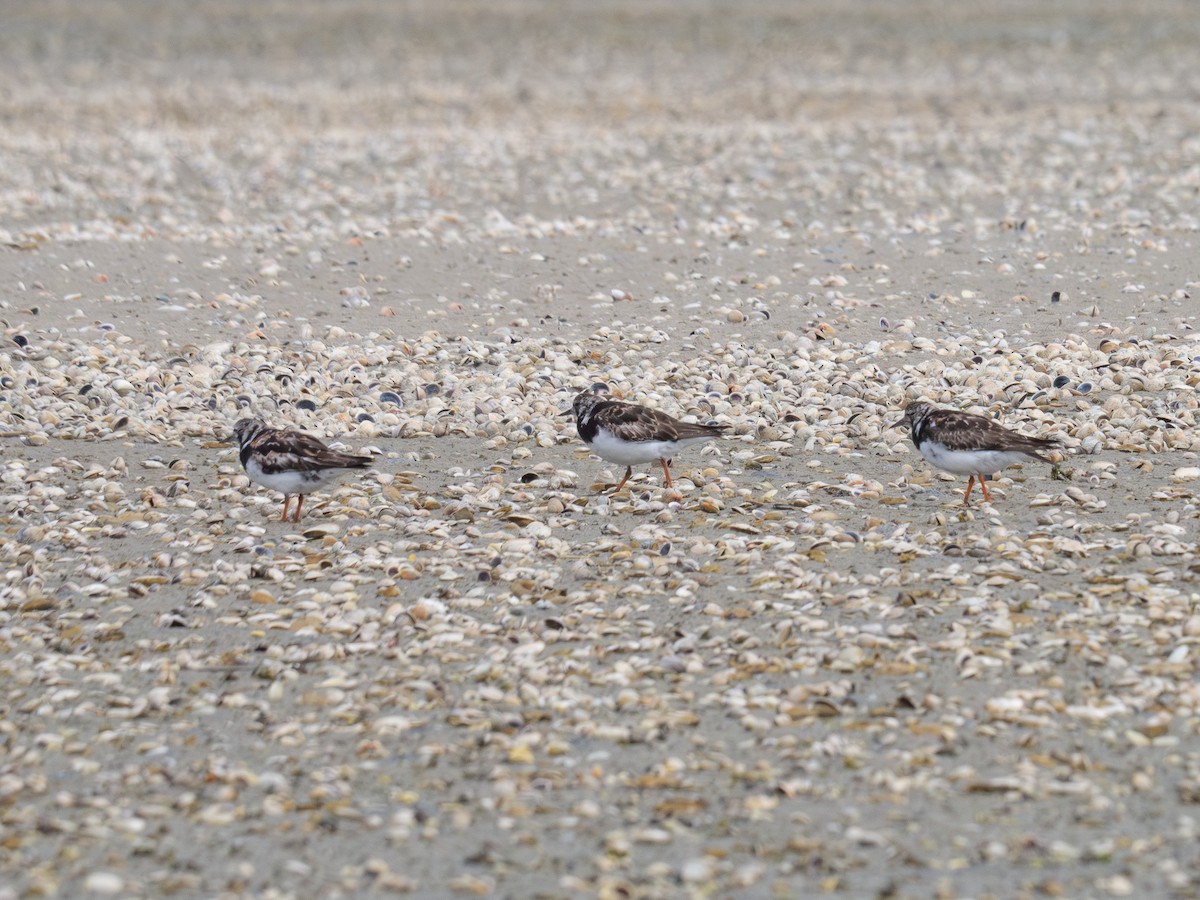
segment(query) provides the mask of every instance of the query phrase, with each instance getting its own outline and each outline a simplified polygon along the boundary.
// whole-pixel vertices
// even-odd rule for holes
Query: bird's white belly
[[[304,494],[314,491],[338,479],[347,470],[341,469],[331,469],[311,471],[289,471],[266,474],[254,458],[250,458],[245,466],[248,477],[256,483],[287,495]]]
[[[707,436],[686,439],[679,441],[665,441],[655,440],[638,442],[619,440],[603,428],[599,428],[590,448],[600,457],[610,462],[628,466],[651,462],[661,459],[670,459],[683,448],[692,444],[704,442],[711,439]]]
[[[921,446],[920,450],[925,459],[936,467],[955,474],[964,475],[991,475],[1009,466],[1026,461],[1029,455],[1019,451],[989,450],[951,450],[933,440],[926,440]]]

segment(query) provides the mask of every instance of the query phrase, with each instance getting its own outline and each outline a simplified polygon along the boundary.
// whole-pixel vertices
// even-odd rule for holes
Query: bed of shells
[[[537,132],[512,126],[480,99],[472,120],[416,132],[351,130],[241,134],[232,157],[219,149],[252,115],[235,109],[211,132],[174,122],[120,142],[89,123],[104,82],[80,96],[73,127],[3,138],[0,377],[0,677],[1,898],[24,896],[724,896],[1190,896],[1200,888],[1197,655],[1200,632],[1200,317],[1195,311],[1196,120],[1128,107],[1101,122],[1088,104],[1036,118],[1021,111],[952,135],[920,109],[877,123],[827,110],[802,128],[755,107],[756,122],[662,125],[644,96],[590,124],[535,95],[552,116]],[[963,481],[929,468],[894,423],[914,397],[988,414],[1023,432],[1063,438],[1052,464],[1006,469],[989,504],[962,505]],[[646,465],[619,495],[604,492],[623,472],[587,453],[566,413],[575,393],[595,383],[670,414],[728,425],[728,437],[677,456],[673,491]],[[309,499],[301,523],[279,522],[280,496],[248,482],[228,432],[246,412],[376,457],[373,468]],[[368,112],[377,94],[352,78],[350,90],[308,83],[310,102]],[[975,90],[1010,100],[1004,78]],[[667,13],[654,27],[687,30]]]

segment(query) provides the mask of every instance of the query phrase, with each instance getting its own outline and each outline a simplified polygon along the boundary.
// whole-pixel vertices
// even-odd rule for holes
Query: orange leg
[[[979,476],[979,484],[983,493],[985,501],[990,503],[990,496],[987,489],[985,476]]]
[[[659,459],[663,469],[667,487],[672,487],[673,485],[668,466],[668,461],[665,459]]]
[[[289,495],[285,494],[284,496],[283,513],[282,511],[281,521],[287,521],[288,508],[290,499]]]
[[[618,493],[632,474],[632,467],[628,465],[625,475],[611,493],[614,494]]]
[[[967,488],[964,494],[964,505],[969,505],[969,498],[975,482],[975,476],[971,475],[969,478]],[[980,482],[981,486],[982,488],[982,482]]]
[[[299,494],[297,498],[297,502],[295,511],[293,521],[297,523],[300,521],[304,494]]]

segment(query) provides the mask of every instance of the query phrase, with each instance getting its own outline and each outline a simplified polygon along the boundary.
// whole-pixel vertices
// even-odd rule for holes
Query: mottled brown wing
[[[676,421],[675,426],[678,435],[677,439],[684,440],[696,437],[712,437],[722,435],[726,430],[726,426],[718,424],[704,424]]]
[[[595,414],[596,422],[613,434],[630,441],[676,441],[687,438],[718,436],[724,431],[724,426],[682,422],[664,413],[633,404],[621,403],[613,401],[598,408]]]
[[[995,450],[1023,452],[1040,458],[1041,452],[1060,446],[1061,442],[1055,439],[1029,437],[1007,429],[989,418],[956,410],[936,410],[929,414],[928,424],[936,430],[936,440],[950,450]]]
[[[298,431],[266,430],[257,435],[250,443],[248,448],[254,452],[265,473],[270,474],[282,471],[311,471],[329,468],[356,468],[371,465],[371,458],[332,450],[315,437]]]

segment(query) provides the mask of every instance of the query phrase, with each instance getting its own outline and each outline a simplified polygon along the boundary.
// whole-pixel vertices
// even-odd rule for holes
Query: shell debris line
[[[165,16],[154,4],[66,2],[18,15],[0,38],[0,74],[18,84],[0,140],[0,677],[0,896],[442,897],[1189,897],[1200,891],[1200,688],[1200,320],[1195,255],[1200,22],[1170,4],[1085,6],[913,7],[870,2],[845,23],[807,9],[745,4],[733,18],[621,1],[565,17],[535,4],[466,12],[450,4],[266,6],[261,21],[206,0]],[[1046,460],[1004,468],[964,507],[965,478],[929,465],[897,423],[912,400],[986,416],[1016,432],[1061,440]],[[588,452],[569,413],[573,397],[599,383],[623,401],[725,431],[660,465],[640,465],[614,495],[626,467]],[[249,480],[230,429],[250,416],[372,460],[307,497],[300,522],[280,521],[280,494]],[[109,64],[133,33],[158,55],[136,74]]]

